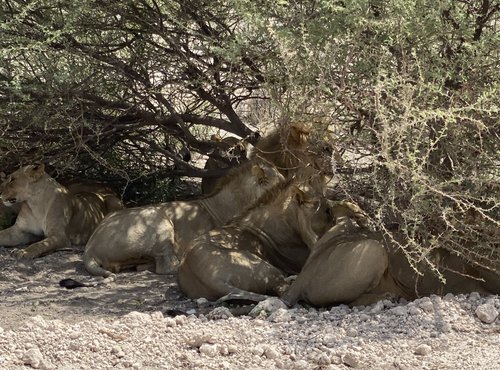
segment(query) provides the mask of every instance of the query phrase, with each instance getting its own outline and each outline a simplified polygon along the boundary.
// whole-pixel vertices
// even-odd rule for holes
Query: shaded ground
[[[39,315],[47,319],[59,319],[69,323],[102,317],[119,316],[134,310],[145,312],[161,311],[166,313],[170,309],[188,310],[197,305],[189,300],[182,299],[174,276],[157,275],[147,271],[123,273],[117,275],[116,280],[93,287],[86,287],[69,290],[59,286],[60,279],[71,278],[83,282],[97,281],[87,274],[81,259],[82,253],[79,249],[59,251],[44,257],[33,260],[18,260],[11,254],[12,248],[0,248],[0,326],[6,329],[15,329],[29,316]]]

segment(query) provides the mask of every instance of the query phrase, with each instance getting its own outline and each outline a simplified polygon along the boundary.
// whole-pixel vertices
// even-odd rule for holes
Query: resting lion
[[[474,267],[464,259],[441,248],[432,250],[427,258],[438,266],[447,283],[440,281],[433,271],[422,262],[417,266],[424,276],[419,276],[410,265],[402,250],[383,238],[381,233],[370,231],[352,220],[353,216],[359,215],[358,208],[349,203],[337,204],[333,211],[336,217],[336,224],[315,245],[303,269],[282,299],[286,304],[291,305],[301,300],[313,305],[322,306],[344,303],[352,305],[368,305],[388,297],[402,297],[409,300],[432,294],[460,293],[477,292],[488,294],[500,294],[500,276],[479,267]]]
[[[93,234],[86,246],[83,259],[87,271],[94,275],[107,276],[124,268],[154,263],[156,274],[174,274],[179,259],[183,256],[185,246],[197,236],[215,227],[224,225],[261,196],[267,190],[284,181],[283,177],[271,163],[257,159],[233,170],[230,174],[224,179],[212,196],[194,201],[179,201],[122,210],[106,217]]]
[[[327,202],[324,198],[310,195],[293,184],[284,189],[273,189],[262,202],[245,215],[226,226],[212,230],[196,239],[179,267],[178,278],[180,288],[190,298],[203,297],[210,300],[233,300],[231,299],[258,301],[265,299],[268,294],[280,295],[288,285],[285,280],[286,273],[296,273],[300,270],[317,238],[330,226],[332,220]]]
[[[19,256],[29,258],[35,258],[72,245],[81,245],[85,244],[97,225],[107,213],[122,208],[121,202],[116,196],[109,193],[103,194],[85,191],[77,194],[72,193],[65,187],[59,184],[45,172],[43,164],[24,166],[10,175],[4,182],[2,186],[2,201],[7,207],[21,206],[14,225],[0,232],[0,245],[7,246],[16,246],[32,244],[18,252]]]

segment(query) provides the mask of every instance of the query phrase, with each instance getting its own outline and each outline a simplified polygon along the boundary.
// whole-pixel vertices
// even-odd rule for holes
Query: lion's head
[[[253,155],[258,155],[265,158],[276,165],[283,174],[288,177],[292,176],[301,169],[308,166],[312,166],[316,171],[324,173],[331,173],[331,158],[332,148],[328,143],[321,141],[312,138],[310,131],[305,125],[299,124],[294,124],[275,130],[268,135],[260,139],[254,147]]]
[[[1,196],[3,203],[9,207],[27,200],[32,194],[32,186],[36,183],[45,175],[45,168],[43,164],[38,164],[36,165],[28,165],[19,169],[8,176],[2,181]]]

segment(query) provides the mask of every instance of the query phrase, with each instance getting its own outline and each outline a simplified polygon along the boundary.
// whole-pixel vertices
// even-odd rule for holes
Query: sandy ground
[[[15,260],[10,249],[0,248],[0,369],[203,369],[346,369],[350,367],[362,369],[500,369],[500,300],[499,296],[481,297],[475,293],[467,295],[423,298],[409,303],[384,301],[372,306],[350,308],[345,306],[317,309],[298,306],[288,310],[272,299],[258,306],[249,314],[235,317],[238,308],[214,307],[209,303],[189,301],[183,297],[173,276],[159,276],[146,271],[119,274],[115,280],[95,286],[68,290],[59,286],[60,279],[71,278],[86,282],[91,281],[82,264],[80,250],[64,250],[33,261]]]

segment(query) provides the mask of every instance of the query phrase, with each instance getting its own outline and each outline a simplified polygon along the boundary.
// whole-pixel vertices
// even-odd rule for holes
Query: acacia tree
[[[397,0],[389,1],[359,1],[348,2],[288,2],[283,6],[271,9],[254,6],[252,16],[277,44],[287,72],[287,92],[280,95],[280,102],[289,115],[311,116],[335,144],[337,152],[334,162],[337,171],[335,187],[338,196],[355,198],[369,208],[374,223],[391,237],[388,227],[392,225],[405,235],[407,255],[412,262],[425,261],[429,251],[436,247],[444,247],[474,262],[500,271],[499,227],[500,161],[499,102],[500,62],[498,51],[500,6],[497,2],[460,0],[442,2]]]
[[[206,141],[208,129],[215,129],[254,141],[254,116],[265,122],[267,116],[285,124],[296,120],[311,124],[315,134],[334,143],[334,195],[358,200],[369,212],[376,227],[389,233],[389,225],[396,225],[400,233],[406,234],[408,257],[414,262],[425,259],[429,250],[437,246],[448,248],[479,264],[500,271],[500,252],[498,247],[500,178],[499,167],[499,23],[500,5],[492,0],[448,0],[437,3],[427,0],[280,1],[276,3],[251,0],[181,1],[130,0],[36,1],[7,0],[2,3],[0,78],[1,163],[4,170],[12,169],[21,161],[43,159],[65,174],[93,173],[109,179],[113,174],[128,179],[147,176],[161,179],[171,175],[205,176],[213,174],[181,160],[178,154],[181,148],[222,158],[214,142]]]
[[[260,97],[259,89],[264,80],[263,71],[268,59],[273,57],[272,49],[257,35],[245,32],[240,16],[226,2],[182,1],[159,2],[153,1],[16,1],[10,0],[2,3],[2,55],[0,83],[3,149],[2,168],[9,170],[20,162],[44,158],[62,171],[95,167],[95,162],[126,177],[141,166],[146,172],[195,176],[208,175],[205,171],[182,160],[178,154],[180,148],[186,148],[224,160],[215,143],[205,140],[203,127],[209,127],[254,141],[254,132],[235,110],[247,99]],[[15,147],[10,139],[16,138]]]

